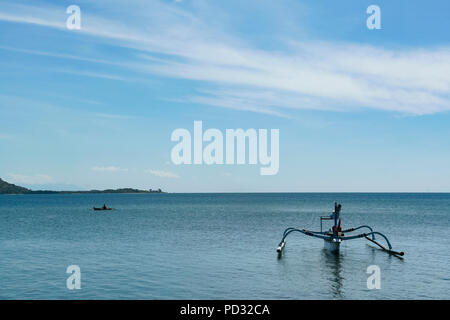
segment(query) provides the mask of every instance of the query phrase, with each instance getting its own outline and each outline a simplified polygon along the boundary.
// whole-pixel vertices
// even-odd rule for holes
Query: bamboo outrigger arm
[[[372,239],[370,240],[374,241],[374,234],[377,234],[383,237],[385,239],[390,251],[392,248],[392,246],[386,236],[379,232],[371,231],[373,232],[368,233],[364,233],[353,236],[344,236],[340,238],[343,240],[349,240],[353,239],[362,238],[363,237],[368,238],[369,235],[372,235]]]
[[[372,240],[375,240],[375,237],[373,233],[373,229],[371,227],[366,225],[364,225],[354,228],[352,228],[344,230],[343,231],[344,235],[346,233],[352,232],[358,230],[362,228],[366,228],[370,230],[371,233],[372,231]]]
[[[303,229],[299,229],[290,227],[291,228],[288,228],[284,231],[282,239],[278,246],[277,251],[277,252],[281,253],[284,248],[286,241],[285,240],[288,235],[293,232],[299,232],[306,235],[319,238],[326,240],[331,238],[331,236],[329,236],[325,235],[325,232],[311,231]]]

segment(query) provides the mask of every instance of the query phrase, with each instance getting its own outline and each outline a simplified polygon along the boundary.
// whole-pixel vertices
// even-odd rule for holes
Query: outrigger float
[[[364,238],[380,247],[384,251],[392,255],[399,256],[403,256],[405,252],[399,252],[392,250],[392,247],[387,237],[381,233],[373,230],[370,226],[364,225],[354,228],[342,230],[341,225],[340,213],[342,208],[341,204],[335,203],[335,208],[333,213],[328,216],[320,216],[320,231],[312,231],[304,229],[288,228],[284,231],[282,239],[277,248],[277,251],[280,257],[286,245],[286,237],[293,232],[298,232],[313,237],[319,238],[324,240],[324,247],[330,251],[335,252],[339,250],[342,241],[355,239]],[[334,225],[327,231],[322,231],[322,224],[323,220],[334,220]],[[388,248],[382,245],[375,240],[375,235],[379,235],[386,241]],[[345,235],[360,229],[367,229],[371,232],[356,234],[358,235]]]

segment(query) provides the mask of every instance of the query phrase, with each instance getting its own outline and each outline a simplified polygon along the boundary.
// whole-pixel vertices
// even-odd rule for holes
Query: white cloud
[[[157,1],[145,2],[131,1],[125,6],[118,4],[112,6],[109,1],[99,1],[98,6],[104,6],[104,14],[97,16],[91,13],[84,21],[80,33],[101,39],[105,42],[132,49],[131,54],[121,65],[140,72],[198,81],[199,87],[204,83],[216,85],[217,89],[184,98],[186,102],[264,113],[284,117],[290,109],[306,109],[347,111],[356,108],[366,108],[420,115],[441,112],[450,110],[450,47],[389,49],[353,43],[307,42],[290,42],[287,47],[274,51],[255,48],[239,39],[210,27],[209,23],[178,7]],[[0,16],[0,20],[37,24],[46,27],[61,28],[59,8],[49,7],[44,9],[31,6],[20,6],[8,5]],[[100,74],[90,72],[85,75],[95,76]],[[134,49],[140,50],[138,56]]]
[[[122,168],[115,166],[96,166],[91,168],[92,171],[101,172],[119,172],[128,171],[128,169]]]
[[[38,185],[40,185],[54,183],[54,179],[51,176],[43,174],[38,174],[28,175],[12,173],[8,175],[8,179],[11,183],[16,184]]]
[[[154,170],[149,170],[151,169],[145,171],[145,172],[155,176],[166,178],[178,178],[180,177],[176,174],[172,172],[168,171]]]

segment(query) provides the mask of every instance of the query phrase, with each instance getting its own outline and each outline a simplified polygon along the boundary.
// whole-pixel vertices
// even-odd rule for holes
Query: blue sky
[[[329,192],[450,192],[450,1],[364,1],[292,1],[176,0],[153,1],[135,0],[57,1],[0,1],[0,178],[35,189],[80,189],[125,187],[160,188],[173,192]],[[280,129],[280,169],[276,176],[259,176],[259,165],[173,165],[170,160],[170,152],[175,143],[169,140],[172,131],[178,128],[193,130],[193,120],[202,120],[205,129],[250,128]],[[71,3],[81,7],[81,30],[68,30],[66,9]],[[371,3],[381,7],[381,30],[368,30],[366,9]]]

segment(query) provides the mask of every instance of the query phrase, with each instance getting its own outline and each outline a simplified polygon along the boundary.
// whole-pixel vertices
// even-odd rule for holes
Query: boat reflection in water
[[[329,281],[330,287],[330,291],[335,299],[344,299],[343,283],[345,279],[343,275],[342,264],[344,260],[344,255],[339,251],[334,251],[332,252],[324,248],[321,253],[321,258],[320,265],[323,266],[323,271],[325,274],[325,278]]]

